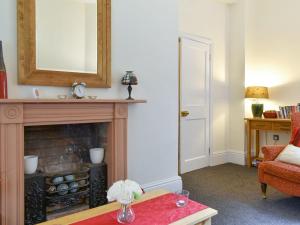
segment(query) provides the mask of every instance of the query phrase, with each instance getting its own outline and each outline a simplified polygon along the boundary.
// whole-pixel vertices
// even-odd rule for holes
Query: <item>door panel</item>
[[[209,82],[210,78],[210,45],[196,40],[192,40],[188,38],[181,38],[180,45],[180,81],[181,85],[180,96],[181,99],[180,104],[181,112],[186,112],[180,118],[180,172],[184,173],[205,167],[209,165],[209,100],[210,86]]]

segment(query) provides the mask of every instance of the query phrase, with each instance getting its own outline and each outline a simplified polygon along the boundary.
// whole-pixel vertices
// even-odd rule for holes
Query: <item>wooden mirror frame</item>
[[[36,66],[36,31],[35,0],[18,0],[17,27],[18,25],[18,80],[19,84],[31,85],[54,86],[66,86],[70,87],[75,81],[80,82],[85,82],[88,87],[98,87],[107,88],[111,87],[111,0],[97,0],[97,56],[98,54],[97,63],[97,74],[87,73],[58,71],[38,70]]]

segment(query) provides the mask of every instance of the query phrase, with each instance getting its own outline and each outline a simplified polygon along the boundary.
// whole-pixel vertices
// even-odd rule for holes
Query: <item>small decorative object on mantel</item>
[[[86,83],[82,82],[79,83],[75,82],[74,82],[72,86],[72,96],[77,99],[81,99],[85,97],[86,93]]]
[[[6,70],[4,62],[3,52],[2,45],[2,41],[0,41],[0,99],[6,99],[8,98],[7,85],[7,77]]]
[[[87,98],[92,100],[96,100],[97,98],[97,96],[88,96]]]
[[[127,100],[135,100],[131,97],[132,87],[131,85],[137,85],[138,83],[137,77],[136,76],[133,71],[126,71],[126,73],[123,77],[122,80],[122,84],[124,85],[128,85],[128,89],[129,97],[128,96]]]
[[[33,95],[33,96],[35,99],[39,99],[40,97],[39,89],[38,88],[34,88],[32,89]]]
[[[264,109],[264,105],[258,102],[258,99],[264,99],[262,98],[268,99],[269,97],[268,87],[254,86],[250,86],[252,87],[247,87],[245,93],[245,98],[249,98],[254,99],[254,103],[252,105],[252,113],[254,118],[262,118],[263,113]]]
[[[143,192],[139,184],[133,181],[129,180],[120,180],[112,185],[109,189],[107,193],[107,197],[108,201],[117,201],[121,204],[121,208],[118,212],[117,215],[117,219],[119,223],[123,224],[132,223],[135,219],[135,214],[132,208],[131,207],[131,203],[135,200],[139,199],[143,193]]]
[[[60,99],[68,99],[68,95],[57,95],[57,98]]]

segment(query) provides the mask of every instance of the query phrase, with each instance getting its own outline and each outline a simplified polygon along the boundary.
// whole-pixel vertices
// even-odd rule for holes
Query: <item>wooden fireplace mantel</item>
[[[109,184],[117,180],[127,178],[127,130],[128,104],[137,103],[145,103],[145,100],[122,100],[118,99],[88,100],[64,99],[66,100],[48,99],[7,99],[5,100],[0,100],[0,195],[0,225],[24,225],[24,167],[23,163],[24,151],[24,126],[30,126],[63,124],[92,123],[106,122],[109,123],[108,130],[108,140],[105,159],[108,165],[108,180]]]
[[[122,103],[126,104],[139,103],[146,103],[146,100],[134,100],[114,99],[94,99],[96,100],[88,99],[0,99],[0,104],[8,104],[17,103],[30,104],[28,103],[37,104],[45,104],[52,103],[56,104],[63,103],[108,103]]]

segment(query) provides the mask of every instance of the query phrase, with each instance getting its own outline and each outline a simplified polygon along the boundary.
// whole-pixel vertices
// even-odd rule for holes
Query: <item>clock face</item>
[[[84,98],[85,96],[86,89],[84,84],[79,84],[73,87],[73,95],[78,98]]]

